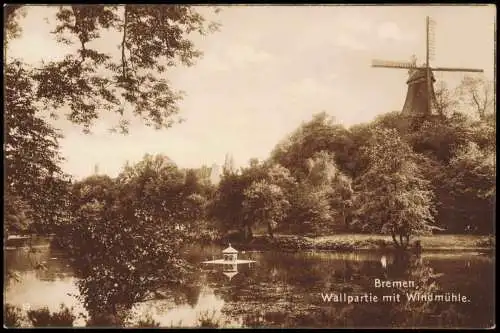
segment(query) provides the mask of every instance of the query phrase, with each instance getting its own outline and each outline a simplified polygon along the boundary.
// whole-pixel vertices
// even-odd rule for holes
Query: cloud
[[[384,22],[379,26],[377,30],[377,34],[378,38],[386,40],[393,40],[397,41],[408,40],[412,40],[415,38],[415,34],[403,33],[403,32],[397,24],[393,22]]]
[[[214,53],[206,56],[204,60],[205,66],[211,71],[226,71],[238,68],[243,68],[250,65],[256,64],[260,64],[272,61],[274,58],[271,54],[263,50],[260,50],[250,45],[244,44],[238,44],[234,45],[229,45],[228,47],[218,54]]]
[[[323,95],[327,93],[327,88],[316,80],[310,77],[307,77],[293,83],[289,87],[289,92],[293,95],[298,96],[296,95],[309,96],[307,97],[318,95]]]
[[[355,50],[365,50],[367,47],[356,38],[353,36],[349,35],[345,33],[339,33],[335,39],[335,44],[339,46],[344,47]]]
[[[337,22],[342,28],[353,32],[362,33],[369,33],[372,29],[372,25],[371,18],[356,12],[349,11],[345,11],[337,17]]]

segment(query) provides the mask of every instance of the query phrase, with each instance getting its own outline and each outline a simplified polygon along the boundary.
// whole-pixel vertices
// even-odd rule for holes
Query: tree
[[[59,42],[66,45],[74,45],[77,50],[60,61],[51,61],[44,63],[30,75],[38,82],[34,97],[45,105],[58,110],[65,105],[71,111],[66,115],[70,121],[83,125],[86,132],[103,111],[113,112],[121,117],[119,125],[126,132],[128,123],[126,112],[130,111],[130,115],[141,117],[147,125],[162,128],[170,127],[173,123],[172,116],[178,113],[177,102],[181,96],[171,88],[164,76],[169,68],[181,64],[190,66],[202,54],[188,37],[194,30],[202,35],[217,30],[218,24],[209,22],[191,6],[175,5],[80,5],[60,6],[55,18],[54,33]],[[115,38],[118,53],[112,54],[93,46],[104,36]],[[9,6],[7,21],[12,32],[19,32],[18,14],[21,6]],[[19,34],[10,33],[11,39]]]
[[[320,233],[331,232],[336,229],[343,229],[348,221],[348,215],[352,193],[350,183],[350,178],[341,173],[335,164],[335,160],[333,154],[325,151],[319,151],[306,161],[308,173],[307,177],[294,188],[294,192],[289,195],[290,201],[292,206],[288,221],[291,228],[300,233]]]
[[[405,139],[413,148],[414,152],[431,156],[442,163],[447,164],[453,157],[455,151],[467,145],[471,139],[471,130],[473,127],[472,121],[463,115],[456,113],[450,117],[439,122],[425,121],[418,131],[405,135]]]
[[[219,227],[223,233],[232,230],[244,231],[246,240],[252,237],[251,227],[245,226],[242,214],[242,206],[244,199],[244,190],[248,187],[247,180],[240,175],[234,174],[223,174],[213,200],[210,205],[209,211],[210,216],[219,222]]]
[[[495,212],[496,184],[496,170],[495,152],[480,149],[476,144],[471,143],[467,146],[459,150],[451,161],[444,175],[444,189],[448,192],[450,197],[447,201],[443,202],[444,208],[450,216],[450,231],[461,232],[492,233],[494,228],[492,218]]]
[[[273,232],[281,221],[285,219],[288,210],[290,205],[286,198],[282,189],[278,185],[272,184],[264,180],[254,182],[244,193],[245,197],[243,204],[243,210],[246,221],[252,221],[247,224],[260,223],[267,225],[269,235],[273,238]]]
[[[222,178],[213,200],[209,209],[213,217],[219,221],[221,230],[225,232],[232,230],[237,230],[242,232],[245,239],[251,239],[253,236],[252,228],[256,222],[251,216],[244,206],[244,202],[248,199],[246,192],[250,188],[256,183],[264,181],[267,184],[279,187],[283,197],[287,198],[293,192],[296,185],[296,181],[289,170],[280,165],[274,164],[270,162],[260,163],[255,159],[250,161],[250,166],[242,168],[240,174],[232,173],[225,173]]]
[[[347,130],[342,125],[334,124],[334,119],[324,112],[314,115],[312,120],[303,124],[275,147],[271,154],[270,161],[281,165],[290,170],[292,174],[299,182],[307,176],[308,172],[306,162],[307,159],[312,157],[316,153],[322,151],[326,151],[334,153],[336,163],[340,169],[348,173],[351,173],[350,156],[350,151],[352,147],[352,143]]]
[[[69,180],[58,165],[63,160],[59,153],[59,145],[58,141],[61,137],[58,131],[48,124],[46,120],[38,115],[33,102],[33,83],[29,76],[29,72],[24,69],[21,63],[14,62],[4,69],[5,80],[4,119],[6,128],[5,137],[4,159],[5,175],[4,183],[6,199],[6,211],[15,211],[24,206],[24,212],[27,219],[34,223],[33,227],[41,232],[50,232],[47,225],[60,223],[64,217],[65,197]]]
[[[362,148],[367,145],[373,134],[372,127],[370,124],[359,124],[349,127],[349,137],[351,141],[351,147],[349,150],[349,161],[348,163],[350,172],[346,173],[354,179],[358,178],[367,168],[369,162],[366,155],[362,153]]]
[[[396,130],[376,129],[370,145],[364,151],[370,161],[369,169],[357,180],[357,192],[356,203],[358,219],[355,224],[360,225],[362,230],[385,233],[391,235],[396,248],[406,249],[412,235],[430,234],[435,227],[432,225],[434,218],[433,194],[429,187],[429,182],[423,178],[416,161],[416,157],[409,146],[398,136]]]
[[[456,112],[459,105],[459,102],[454,94],[454,92],[448,88],[447,84],[443,81],[439,81],[436,85],[435,93],[436,101],[436,106],[439,114],[448,118],[452,113]]]
[[[336,176],[332,185],[333,190],[331,194],[330,201],[330,206],[332,210],[336,215],[340,217],[341,223],[346,231],[349,229],[350,221],[351,219],[354,191],[352,187],[352,179],[349,177],[339,172]]]
[[[58,236],[64,240],[64,245],[74,259],[75,269],[80,278],[78,283],[83,302],[92,317],[107,313],[118,317],[123,309],[125,311],[161,286],[183,286],[189,279],[190,266],[180,258],[179,250],[188,238],[188,228],[184,228],[186,221],[178,218],[184,213],[182,209],[185,203],[181,201],[184,182],[184,175],[168,157],[160,155],[156,156],[146,155],[143,160],[132,166],[127,165],[115,181],[105,176],[94,176],[74,185],[74,209],[72,223]]]
[[[485,120],[486,117],[495,113],[495,89],[492,81],[488,81],[483,77],[478,77],[466,76],[457,88],[455,93],[458,95],[458,99],[463,108],[470,112],[471,111],[478,116],[480,120]]]
[[[25,16],[26,14],[25,10],[23,10],[22,5],[8,5],[4,7],[5,28],[6,34],[5,39],[5,43],[14,38],[18,38],[21,34],[22,30],[18,22],[21,18]]]
[[[61,6],[57,12],[54,33],[61,44],[77,45],[77,51],[61,60],[45,62],[38,69],[8,57],[8,41],[21,35],[22,31],[20,20],[28,6],[10,5],[5,7],[6,39],[4,64],[5,86],[5,121],[8,132],[5,139],[6,178],[5,186],[13,200],[6,200],[7,205],[20,199],[27,204],[30,220],[37,223],[44,222],[39,231],[49,231],[47,224],[57,224],[66,218],[64,209],[67,205],[64,196],[67,190],[68,178],[61,172],[58,140],[61,136],[42,115],[46,111],[55,116],[65,105],[69,111],[67,115],[71,122],[83,125],[85,131],[89,130],[93,122],[102,112],[113,111],[122,118],[119,124],[123,131],[127,130],[126,109],[158,128],[167,127],[173,124],[171,117],[177,113],[176,102],[180,95],[173,91],[164,77],[166,69],[179,64],[191,65],[201,54],[187,35],[194,31],[203,34],[216,28],[190,6],[151,5],[83,5]],[[101,33],[106,32],[113,36],[113,30],[120,50],[118,57],[93,48],[92,44],[102,37]]]
[[[4,192],[5,197],[4,202],[4,206],[5,210],[4,215],[4,237],[8,238],[9,235],[16,234],[20,234],[27,233],[32,222],[28,217],[29,213],[29,208],[26,204],[22,199],[11,194],[11,193]]]
[[[299,234],[318,233],[328,231],[333,219],[329,200],[330,198],[328,192],[324,191],[313,190],[310,186],[305,183],[299,183],[294,193],[290,198],[290,202],[291,206],[287,223],[289,228],[294,232]]]

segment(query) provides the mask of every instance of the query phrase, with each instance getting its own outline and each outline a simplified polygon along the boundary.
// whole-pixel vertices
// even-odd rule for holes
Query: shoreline
[[[273,240],[268,236],[259,235],[254,237],[251,241],[247,242],[228,240],[217,242],[222,245],[229,242],[239,249],[247,251],[252,250],[268,250],[301,251],[305,250],[312,251],[320,251],[329,252],[334,251],[346,253],[360,251],[392,252],[396,250],[389,236],[377,235],[343,234],[342,235],[315,237],[308,237],[288,235],[277,235]],[[415,239],[421,241],[421,252],[431,253],[434,252],[451,252],[455,251],[466,252],[485,252],[490,253],[495,250],[495,237],[484,235],[436,235],[416,238]],[[414,239],[407,250],[409,251],[414,250],[413,245]]]
[[[275,235],[274,239],[266,235],[256,235],[249,241],[222,239],[206,242],[200,241],[199,244],[212,244],[224,246],[230,243],[241,251],[262,251],[277,250],[290,252],[305,251],[331,252],[333,251],[349,253],[360,251],[392,252],[396,250],[389,236],[381,235],[347,234],[339,234],[331,236],[310,237],[291,235]],[[431,253],[436,252],[481,252],[492,253],[495,249],[495,237],[491,235],[448,235],[444,234],[415,238],[411,244],[416,240],[421,240],[421,252]],[[29,239],[38,240],[31,244],[19,244],[23,243],[31,243],[25,238],[21,239],[17,237],[4,241],[4,249],[23,248],[43,248],[51,245],[39,241],[44,240],[50,243],[53,239],[53,235],[33,235]],[[413,245],[406,250],[414,250]]]

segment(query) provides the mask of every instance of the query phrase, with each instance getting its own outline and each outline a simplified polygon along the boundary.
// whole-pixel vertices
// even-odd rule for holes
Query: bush
[[[207,310],[206,312],[199,313],[198,317],[199,327],[204,328],[219,328],[221,325],[221,320],[215,318],[215,311],[213,311],[210,315]]]
[[[328,239],[322,240],[315,244],[315,249],[320,250],[325,250],[348,251],[353,251],[361,249],[384,249],[388,246],[386,241],[381,239],[366,239],[360,240],[345,238],[347,239]]]
[[[474,246],[476,247],[483,248],[495,248],[495,237],[492,235],[483,238],[474,242]]]
[[[23,320],[23,316],[20,308],[9,304],[6,304],[4,315],[4,323],[7,328],[17,327],[21,327],[21,324]]]
[[[116,315],[100,313],[102,314],[96,314],[90,318],[87,322],[86,326],[89,327],[123,327],[124,325],[120,318],[119,319]]]
[[[28,318],[31,322],[34,327],[46,327],[50,326],[51,320],[51,315],[49,310],[47,306],[43,308],[35,310],[29,310],[27,313]]]
[[[145,317],[140,319],[137,324],[136,327],[141,328],[149,328],[160,327],[160,323],[154,320],[150,314],[147,314]]]
[[[73,309],[68,308],[61,304],[59,312],[56,312],[51,315],[51,326],[54,327],[73,327],[73,324],[76,318],[76,317],[73,313]]]
[[[62,304],[61,304],[59,312],[55,312],[51,314],[47,306],[40,309],[34,310],[29,310],[27,313],[28,319],[30,320],[34,327],[73,327],[73,324],[76,317],[73,313],[73,308],[70,309]]]
[[[244,242],[246,241],[244,232],[239,230],[231,230],[233,231],[229,231],[224,237],[224,241],[236,243],[239,242]]]
[[[282,249],[295,249],[299,250],[304,249],[312,249],[314,245],[312,241],[304,237],[296,236],[283,236],[281,237],[275,238],[274,243],[277,248]]]

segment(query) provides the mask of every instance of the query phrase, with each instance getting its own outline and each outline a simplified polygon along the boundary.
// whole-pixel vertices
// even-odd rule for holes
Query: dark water
[[[425,253],[419,258],[400,258],[374,253],[364,252],[347,254],[326,252],[287,253],[283,252],[248,252],[239,254],[239,258],[255,260],[253,264],[234,267],[201,264],[202,261],[221,257],[221,247],[205,247],[193,246],[185,250],[186,259],[202,268],[198,275],[199,288],[192,290],[186,296],[173,298],[161,293],[147,301],[136,305],[133,309],[132,321],[149,315],[163,326],[175,326],[194,327],[200,325],[200,318],[209,318],[221,327],[455,327],[490,327],[494,325],[494,257],[477,253]],[[74,308],[75,313],[87,313],[75,296],[78,292],[73,274],[68,262],[61,253],[42,245],[33,252],[19,248],[6,250],[5,302],[26,309],[47,306],[55,312],[61,303]],[[405,294],[417,292],[439,294],[452,293],[466,297],[465,302],[425,301],[407,302]],[[329,294],[355,296],[371,295],[371,301],[361,303],[325,302],[323,296]],[[375,279],[383,280],[415,281],[415,288],[374,288]],[[401,294],[399,303],[396,299],[381,302],[382,296]],[[84,319],[78,318],[75,325],[85,326]],[[378,296],[379,302],[372,301],[374,296]]]

